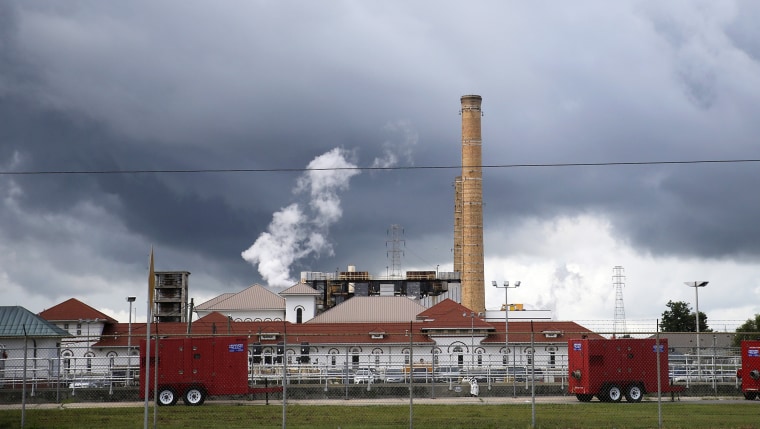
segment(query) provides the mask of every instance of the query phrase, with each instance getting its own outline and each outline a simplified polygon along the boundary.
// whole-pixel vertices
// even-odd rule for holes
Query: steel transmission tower
[[[624,268],[621,266],[615,266],[613,269],[613,285],[615,289],[615,307],[614,318],[613,335],[615,336],[626,333],[626,325],[623,295],[623,288],[625,284]]]
[[[386,247],[388,247],[388,243],[391,243],[391,250],[387,251],[387,255],[391,260],[391,267],[389,277],[392,278],[401,278],[400,267],[402,253],[401,246],[406,244],[403,238],[404,230],[400,225],[392,224],[387,234],[392,238],[386,241]]]

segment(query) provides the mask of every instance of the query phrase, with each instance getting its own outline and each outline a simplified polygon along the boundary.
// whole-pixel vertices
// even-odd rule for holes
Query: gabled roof
[[[450,299],[446,299],[418,314],[417,319],[425,321],[425,329],[468,329],[489,330],[493,329],[493,325],[487,322],[477,315],[473,316],[472,310]]]
[[[249,342],[259,342],[265,345],[274,345],[283,340],[286,332],[288,344],[298,344],[303,341],[327,347],[331,345],[342,346],[348,344],[409,344],[410,339],[408,333],[412,330],[412,341],[416,344],[434,344],[431,338],[420,331],[422,322],[368,323],[357,323],[339,324],[335,323],[317,324],[294,324],[282,321],[250,322],[229,321],[228,317],[218,313],[212,313],[192,323],[191,336],[231,335],[247,337]],[[106,326],[99,342],[95,343],[92,347],[97,348],[124,347],[128,346],[127,324],[117,324]],[[187,324],[178,322],[151,323],[151,335],[155,335],[157,330],[161,338],[186,336]],[[137,348],[146,335],[146,323],[132,323],[132,346]],[[273,339],[262,339],[258,334],[273,334]],[[383,333],[382,338],[373,339],[372,334]]]
[[[308,342],[325,346],[352,344],[408,344],[410,330],[414,344],[435,344],[435,336],[460,335],[473,327],[478,330],[479,342],[486,344],[503,344],[505,340],[505,323],[489,323],[477,318],[472,318],[469,310],[453,301],[449,303],[443,301],[427,311],[418,314],[426,313],[428,318],[424,320],[417,319],[413,316],[403,321],[391,321],[374,320],[367,322],[343,322],[313,323],[314,319],[302,324],[295,324],[285,321],[265,321],[245,322],[235,321],[221,313],[213,312],[193,322],[191,326],[191,335],[196,336],[221,335],[244,335],[252,342],[273,345],[282,340],[286,332],[288,344]],[[569,339],[585,336],[589,338],[604,338],[574,322],[552,321],[509,321],[509,342],[529,344],[533,336],[537,343],[566,346]],[[92,347],[126,347],[128,343],[126,334],[128,330],[127,323],[105,325],[101,340]],[[187,334],[187,324],[176,322],[152,323],[151,332],[162,337],[183,336]],[[381,303],[404,305],[414,301],[404,297],[394,297],[399,299],[382,299],[391,297],[367,297],[370,303]],[[145,335],[146,323],[132,323],[132,345],[136,346]],[[359,296],[346,301],[364,301]],[[259,334],[274,334],[264,340]],[[364,303],[360,303],[356,308],[364,308]],[[462,316],[465,309],[468,317]]]
[[[61,321],[75,321],[88,319],[102,321],[105,323],[118,323],[115,319],[74,298],[72,298],[39,313],[39,316],[48,321],[60,322]]]
[[[224,293],[205,302],[195,306],[195,310],[206,310],[236,294],[230,292],[228,293]]]
[[[356,296],[307,321],[306,324],[332,323],[368,323],[407,322],[417,320],[417,315],[426,310],[424,306],[406,297],[386,297],[382,296],[360,297]]]
[[[32,336],[30,337],[49,337],[58,338],[71,336],[68,332],[47,321],[24,308],[19,306],[0,306],[0,338]]]
[[[576,339],[584,336],[593,339],[604,339],[603,336],[593,332],[575,322],[569,321],[538,320],[534,321],[510,321],[508,325],[508,336],[510,342],[529,343],[532,335],[535,342],[567,344],[568,339]],[[506,339],[504,322],[493,323],[496,331],[482,342],[486,344],[495,343],[500,344],[504,343]]]
[[[255,284],[240,292],[232,294],[224,294],[212,299],[197,306],[195,310],[214,311],[223,312],[229,310],[285,310],[285,299],[271,291],[260,285]]]
[[[300,283],[288,288],[278,294],[283,296],[288,295],[308,295],[306,296],[320,295],[320,292],[306,284]]]

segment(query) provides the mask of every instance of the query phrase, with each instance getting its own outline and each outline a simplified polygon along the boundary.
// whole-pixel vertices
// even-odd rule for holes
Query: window
[[[438,348],[434,348],[433,351],[433,364],[434,366],[438,366],[439,362],[439,356],[441,352],[442,351]]]
[[[464,363],[463,349],[459,344],[452,349],[453,353],[457,356],[457,364],[460,368],[462,367]]]
[[[73,352],[69,350],[64,350],[61,354],[61,355],[63,359],[63,366],[64,370],[67,374],[71,372],[71,359],[73,355]]]
[[[296,309],[296,323],[299,324],[303,323],[303,308],[300,308],[300,307]]]
[[[119,355],[115,352],[113,351],[109,351],[106,356],[109,358],[109,368],[113,368],[115,365],[115,358]]]
[[[532,348],[528,347],[526,348],[525,348],[524,352],[527,357],[527,364],[532,366],[533,362],[534,351]]]
[[[383,350],[379,348],[374,348],[376,349],[373,349],[372,353],[374,360],[374,365],[376,369],[380,369],[380,358],[383,353]]]
[[[88,373],[92,372],[92,359],[94,356],[95,355],[91,352],[87,352],[85,355],[86,361],[86,370]]]
[[[352,361],[352,366],[355,368],[359,367],[360,359],[359,360],[361,349],[357,348],[354,348],[351,350],[352,356],[351,355]]]

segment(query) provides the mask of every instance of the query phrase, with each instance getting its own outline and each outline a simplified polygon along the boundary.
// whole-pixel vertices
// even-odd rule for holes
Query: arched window
[[[509,362],[509,355],[510,351],[508,348],[504,347],[505,348],[501,348],[500,351],[502,358],[502,363],[503,365],[507,365]]]
[[[362,350],[358,347],[355,347],[351,349],[351,361],[352,365],[354,368],[358,368],[360,363],[360,354]]]
[[[296,323],[299,324],[303,323],[303,308],[300,307],[296,309]]]
[[[375,348],[374,350],[373,348],[372,354],[374,358],[374,365],[376,369],[380,369],[380,360],[382,353],[383,355],[383,350],[379,348]]]
[[[439,364],[439,356],[441,353],[441,352],[440,348],[436,347],[432,349],[433,359],[433,364],[434,366],[438,366]]]
[[[555,347],[547,347],[546,350],[548,351],[549,355],[549,366],[553,368],[554,367],[556,366],[556,356],[557,348]]]
[[[94,357],[94,353],[90,352],[87,352],[84,356],[86,359],[86,370],[88,373],[92,372],[92,358]]]
[[[454,355],[455,355],[457,360],[457,364],[460,368],[463,367],[464,361],[464,348],[460,345],[455,345],[451,350]]]
[[[63,366],[64,370],[67,374],[71,372],[71,358],[73,357],[73,353],[72,351],[67,349],[67,350],[62,351],[61,356],[63,359]]]
[[[112,351],[111,351],[106,354],[106,355],[109,359],[109,368],[113,368],[115,365],[115,358],[118,356],[116,352]]]
[[[273,362],[273,348],[271,347],[267,347],[263,348],[262,353],[264,359],[264,363],[270,366]]]
[[[529,365],[533,364],[533,360],[534,350],[530,347],[526,347],[524,350],[524,354],[526,355],[527,359],[527,364]]]
[[[337,356],[339,353],[337,349],[331,349],[328,353],[330,356],[330,365],[332,366],[336,366],[337,360]]]

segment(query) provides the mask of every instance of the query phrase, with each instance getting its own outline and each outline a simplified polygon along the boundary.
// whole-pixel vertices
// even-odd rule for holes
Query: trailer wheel
[[[576,394],[577,399],[581,402],[589,402],[592,400],[593,396],[594,395],[588,394]]]
[[[178,399],[177,395],[174,389],[170,387],[162,387],[159,389],[159,393],[157,397],[157,401],[160,406],[168,406],[175,405]]]
[[[747,391],[749,392],[744,392],[744,396],[746,400],[752,400],[756,399],[757,395],[757,392],[751,391]]]
[[[643,398],[643,392],[641,386],[637,384],[633,384],[628,386],[626,390],[625,396],[627,402],[640,402]]]
[[[611,384],[608,388],[605,396],[606,396],[609,402],[620,402],[622,398],[623,394],[619,386],[615,384]]]
[[[193,406],[198,406],[203,404],[205,400],[206,395],[204,390],[200,387],[195,386],[190,388],[186,391],[184,395],[183,400],[186,405]]]

